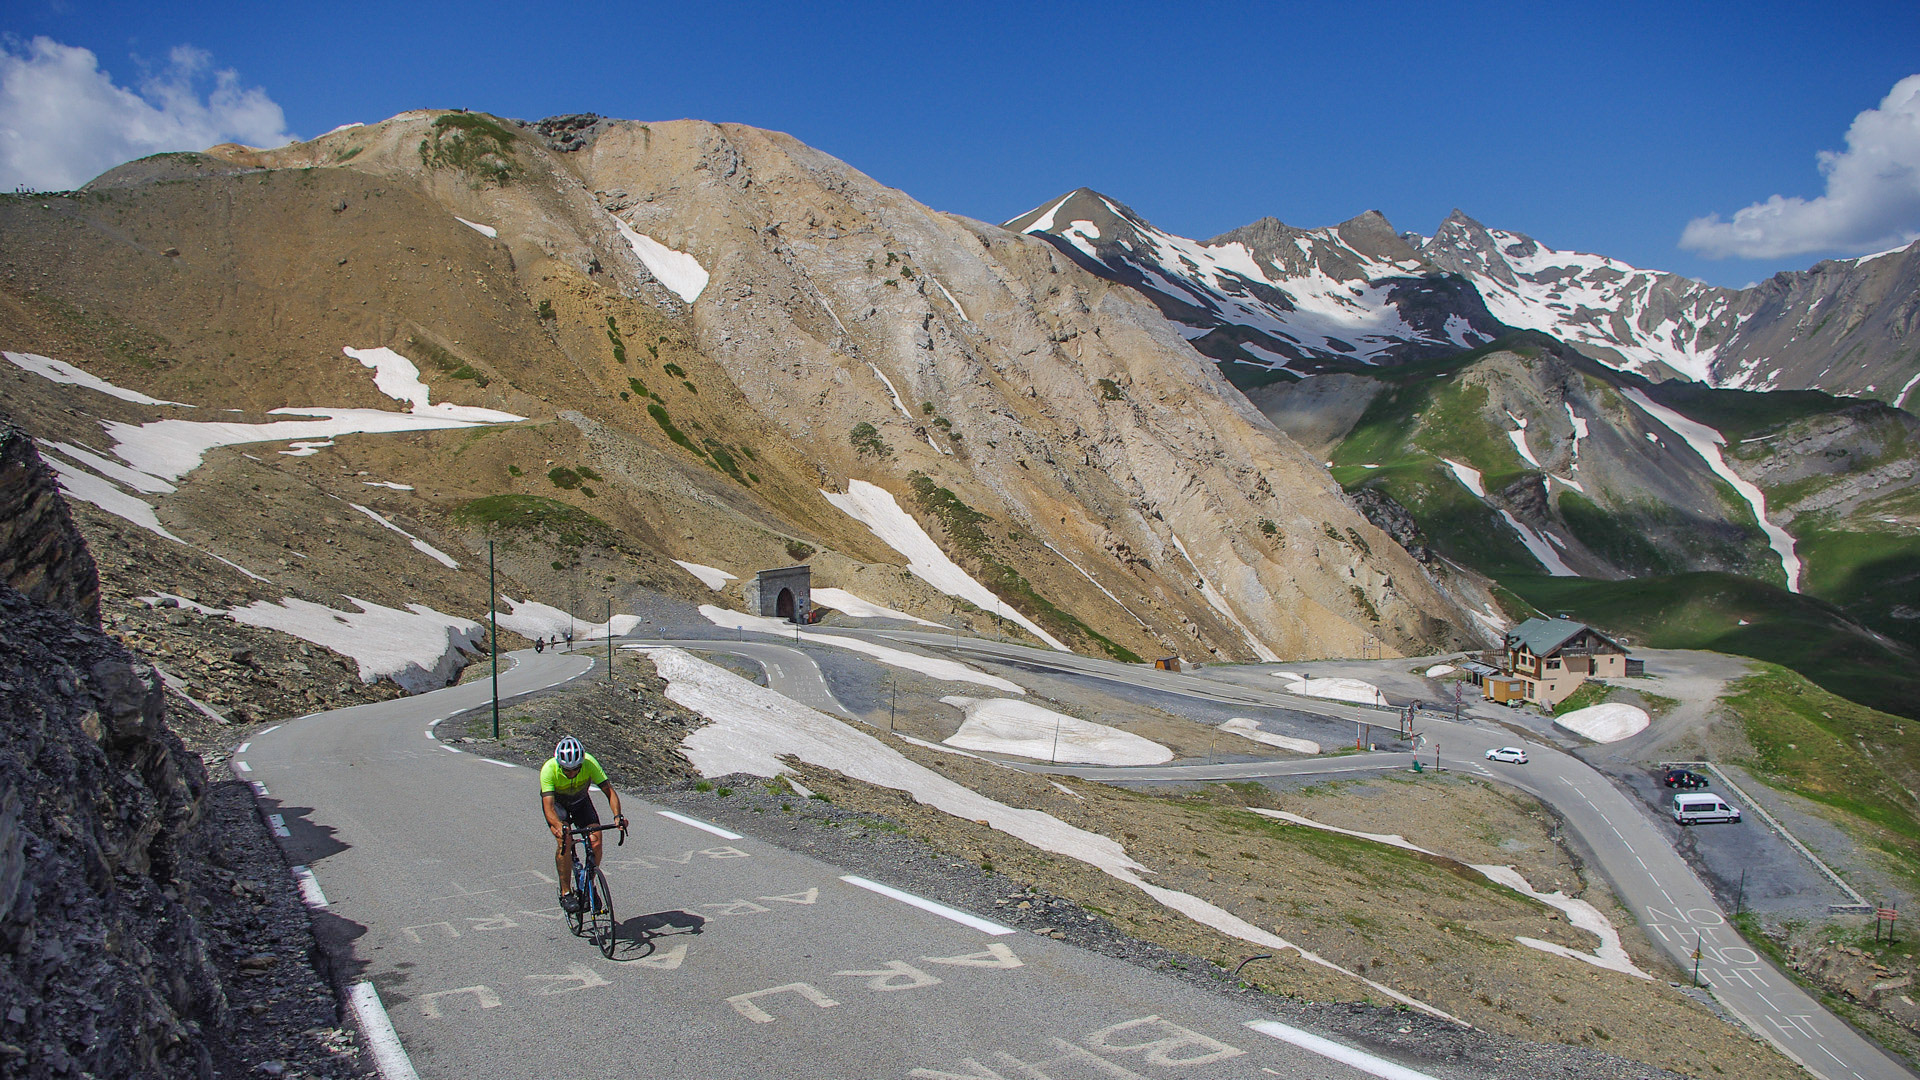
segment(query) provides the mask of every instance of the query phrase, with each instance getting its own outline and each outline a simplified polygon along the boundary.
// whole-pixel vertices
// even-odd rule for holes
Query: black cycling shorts
[[[596,807],[588,790],[571,800],[557,794],[553,795],[557,817],[563,824],[584,825],[591,825],[599,823]],[[543,805],[546,796],[542,795]]]

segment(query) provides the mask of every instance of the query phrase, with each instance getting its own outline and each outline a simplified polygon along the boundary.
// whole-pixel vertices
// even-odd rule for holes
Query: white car
[[[1488,750],[1485,755],[1488,760],[1524,764],[1528,762],[1528,756],[1524,749],[1510,746]]]

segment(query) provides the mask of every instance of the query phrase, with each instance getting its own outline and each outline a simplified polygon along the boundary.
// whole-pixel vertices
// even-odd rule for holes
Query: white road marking
[[[480,760],[497,765],[510,768],[515,768],[520,767],[516,764],[483,757]]]
[[[462,751],[445,744],[439,744],[442,749],[455,753],[462,753]]]
[[[744,839],[742,835],[729,831],[718,826],[667,810],[659,810],[659,815],[730,840]]]
[[[243,772],[251,772],[252,770],[250,765],[244,761],[240,761],[235,763],[238,769]]]
[[[1644,870],[1648,870],[1651,873],[1650,869],[1640,857],[1636,855],[1636,861]]]
[[[265,798],[269,796],[268,790],[264,784],[258,781],[249,781],[250,785],[257,797]]]
[[[423,731],[423,736],[430,740],[434,739],[434,733],[431,727]]]
[[[1431,1076],[1333,1041],[1275,1021],[1249,1021],[1244,1025],[1255,1031],[1289,1043],[1383,1080],[1435,1080]]]
[[[289,838],[291,834],[285,823],[284,816],[280,814],[273,814],[268,817],[274,835],[283,838]]]
[[[306,865],[295,865],[290,868],[305,904],[310,909],[324,909],[328,907],[328,902],[316,879]]]
[[[256,737],[263,736],[276,730],[283,725],[276,724],[260,731],[257,733]]]
[[[844,875],[839,879],[860,888],[869,890],[956,922],[995,936],[1014,934],[1016,930],[957,909],[949,907],[904,891],[853,875]]]
[[[420,1080],[396,1033],[374,985],[368,981],[361,981],[350,989],[349,1000],[383,1080]]]
[[[235,751],[236,754],[245,754],[250,748],[252,742],[244,742],[237,747]]]
[[[1766,1005],[1768,1009],[1777,1012],[1779,1011],[1777,1006],[1764,996],[1756,991],[1754,996],[1758,998]]]

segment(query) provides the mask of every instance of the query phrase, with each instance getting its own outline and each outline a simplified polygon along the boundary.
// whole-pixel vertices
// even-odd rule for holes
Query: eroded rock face
[[[225,1000],[179,881],[183,861],[190,858],[205,770],[165,725],[163,685],[154,670],[74,615],[97,618],[98,584],[90,557],[30,443],[9,429],[0,474],[0,507],[16,508],[0,521],[0,562],[35,595],[0,584],[0,803],[0,1003],[0,1074],[37,1077],[84,1073],[99,1077],[192,1075],[210,1060],[200,1030],[225,1022]]]
[[[0,581],[39,603],[65,612],[77,620],[96,626],[100,619],[100,591],[92,555],[73,528],[65,503],[59,496],[55,477],[41,465],[30,438],[10,423],[0,419]]]

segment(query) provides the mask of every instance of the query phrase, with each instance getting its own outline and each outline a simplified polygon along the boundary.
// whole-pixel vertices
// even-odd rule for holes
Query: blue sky
[[[583,4],[190,4],[15,0],[0,21],[15,61],[37,36],[91,51],[114,85],[135,89],[181,71],[177,46],[205,54],[197,89],[204,99],[217,69],[284,112],[284,131],[300,137],[418,107],[463,107],[527,119],[576,110],[649,120],[692,117],[782,129],[937,208],[1002,221],[1079,184],[1101,189],[1170,231],[1203,239],[1268,214],[1307,227],[1378,208],[1400,228],[1429,232],[1452,207],[1544,241],[1735,286],[1840,253],[1885,226],[1920,233],[1920,216],[1895,197],[1846,229],[1815,223],[1813,239],[1719,244],[1745,253],[1797,246],[1793,254],[1710,260],[1714,238],[1679,247],[1688,222],[1783,196],[1813,199],[1827,190],[1815,153],[1846,149],[1849,125],[1920,68],[1920,4],[1325,4]],[[1806,250],[1831,232],[1836,247]]]

